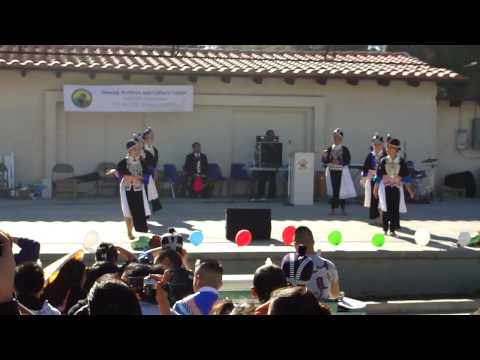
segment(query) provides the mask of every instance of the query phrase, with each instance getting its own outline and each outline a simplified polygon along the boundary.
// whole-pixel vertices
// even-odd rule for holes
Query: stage
[[[317,248],[336,263],[339,269],[342,287],[350,297],[404,297],[428,295],[470,295],[480,291],[480,249],[466,248],[457,249],[456,238],[460,232],[465,231],[475,234],[480,230],[480,199],[451,200],[429,204],[407,204],[409,212],[402,216],[400,238],[387,237],[383,247],[375,248],[370,241],[374,234],[383,232],[381,228],[369,225],[366,220],[369,210],[358,204],[349,204],[347,216],[328,216],[328,203],[317,203],[313,206],[287,206],[279,201],[254,203],[243,200],[209,199],[161,199],[164,207],[149,220],[150,231],[159,234],[165,233],[168,227],[173,226],[181,233],[188,234],[195,230],[202,230],[205,240],[198,248],[187,242],[185,246],[192,262],[197,258],[215,257],[224,262],[225,274],[250,274],[269,257],[277,264],[283,255],[292,249],[282,244],[282,232],[286,226],[309,226],[314,234]],[[99,198],[71,200],[0,200],[0,227],[15,236],[32,238],[41,242],[42,261],[46,264],[81,245],[85,234],[91,230],[98,231],[101,241],[111,242],[128,248],[129,244],[118,198]],[[225,208],[270,208],[272,212],[272,240],[254,241],[250,246],[240,248],[235,244],[225,239]],[[414,232],[419,229],[429,229],[432,235],[430,244],[424,247],[414,244]],[[333,230],[340,230],[344,239],[337,248],[328,243],[327,236]]]

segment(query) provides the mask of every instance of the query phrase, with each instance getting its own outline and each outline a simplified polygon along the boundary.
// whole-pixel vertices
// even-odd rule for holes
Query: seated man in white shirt
[[[317,254],[314,249],[314,239],[311,231],[308,227],[302,226],[296,229],[293,243],[297,251],[300,245],[305,245],[307,249],[306,255],[311,258],[314,264],[313,273],[307,285],[308,290],[309,288],[318,300],[336,299],[340,294],[339,278],[337,269],[333,262],[318,255]]]

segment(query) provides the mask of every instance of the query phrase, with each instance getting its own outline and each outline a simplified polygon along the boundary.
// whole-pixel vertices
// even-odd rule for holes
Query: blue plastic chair
[[[174,164],[164,164],[164,174],[167,179],[169,182],[171,190],[172,196],[175,200],[175,186],[183,184],[183,179],[182,177],[178,175],[176,167]]]
[[[249,190],[250,194],[249,195],[251,196],[253,192],[253,187],[255,179],[249,174],[246,168],[246,165],[242,163],[232,163],[231,167],[229,183],[229,194],[232,194],[232,190],[233,182],[236,181],[247,181],[249,184]]]
[[[208,177],[216,183],[219,182],[224,182],[228,179],[222,175],[221,169],[219,165],[215,163],[209,163],[207,173]]]
[[[250,180],[251,178],[249,175],[247,170],[245,164],[241,163],[233,163],[231,166],[230,178],[232,179],[239,180]]]
[[[209,165],[208,163],[208,169],[207,171],[208,177],[216,181],[225,181],[226,179],[227,178],[223,177],[221,170],[218,164],[214,163],[210,163]]]

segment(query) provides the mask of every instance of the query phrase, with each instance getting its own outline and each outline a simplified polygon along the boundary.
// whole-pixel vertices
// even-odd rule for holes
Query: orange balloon
[[[235,242],[236,242],[238,246],[246,246],[250,244],[252,240],[252,235],[250,231],[248,230],[243,229],[243,230],[238,231],[235,238]]]

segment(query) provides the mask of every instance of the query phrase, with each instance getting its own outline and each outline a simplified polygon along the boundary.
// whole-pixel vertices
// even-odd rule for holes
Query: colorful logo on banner
[[[79,108],[86,108],[91,105],[93,99],[92,95],[88,90],[81,88],[76,90],[72,93],[72,103]]]

